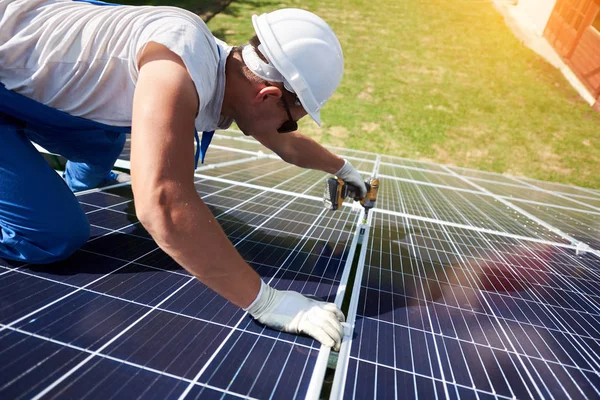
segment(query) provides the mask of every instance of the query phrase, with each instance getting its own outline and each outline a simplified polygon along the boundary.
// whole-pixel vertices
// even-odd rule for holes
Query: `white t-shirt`
[[[199,100],[199,110],[195,123],[197,131],[205,131],[228,127],[232,121],[219,121],[225,86],[225,61],[232,47],[214,37],[200,18],[191,12],[173,7],[100,6],[68,0],[0,0],[0,81],[9,89],[49,106],[76,116],[115,126],[131,126],[133,96],[138,74],[138,59],[145,45],[150,42],[160,43],[178,55],[184,63],[196,87]]]

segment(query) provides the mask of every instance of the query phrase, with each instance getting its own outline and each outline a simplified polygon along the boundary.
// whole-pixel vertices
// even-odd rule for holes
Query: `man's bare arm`
[[[198,195],[194,187],[193,176],[194,161],[192,148],[195,116],[198,109],[198,100],[193,82],[180,58],[160,45],[149,44],[140,63],[140,72],[134,97],[132,132],[131,176],[137,215],[141,222],[162,249],[178,263],[208,286],[236,305],[246,307],[256,298],[261,283],[258,275],[243,259],[232,245],[211,212]]]
[[[253,136],[266,147],[270,149],[280,156],[285,161],[303,168],[320,170],[334,175],[344,164],[344,160],[331,152],[312,139],[305,136],[298,132],[284,133],[286,134],[272,133],[264,133]]]

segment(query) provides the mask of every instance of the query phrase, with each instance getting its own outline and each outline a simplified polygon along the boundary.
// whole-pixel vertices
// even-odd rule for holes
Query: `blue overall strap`
[[[200,155],[201,148],[198,133],[199,132],[195,129],[194,133],[196,145],[196,149],[194,158],[195,160],[195,169],[197,169]],[[202,163],[204,160],[204,155],[202,158]]]
[[[215,132],[214,130],[212,131],[206,131],[202,133],[202,138],[200,147],[201,161],[203,165],[206,154],[208,148]],[[196,159],[196,164],[198,161],[198,156]]]
[[[117,4],[109,3],[97,0],[71,0],[77,2],[82,2],[89,3],[94,5],[105,6],[119,6],[119,4]]]

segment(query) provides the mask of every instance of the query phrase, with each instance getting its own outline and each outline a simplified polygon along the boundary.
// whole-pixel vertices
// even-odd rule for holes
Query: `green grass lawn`
[[[519,42],[513,35],[489,0],[452,1],[434,0],[383,0],[373,1],[351,0],[236,0],[208,22],[214,34],[232,44],[244,43],[253,33],[250,18],[253,13],[260,13],[283,7],[301,7],[317,13],[329,23],[339,36],[345,55],[345,74],[341,86],[322,112],[323,128],[319,129],[308,117],[300,124],[302,132],[327,144],[460,166],[595,188],[600,188],[600,114],[593,111],[569,85],[560,72]]]

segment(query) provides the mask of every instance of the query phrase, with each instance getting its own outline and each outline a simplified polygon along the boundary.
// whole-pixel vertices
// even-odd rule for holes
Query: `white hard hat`
[[[299,9],[289,8],[266,13],[259,16],[253,15],[252,20],[255,31],[261,43],[259,49],[276,70],[250,54],[251,48],[247,50],[244,59],[248,67],[259,76],[266,80],[283,82],[286,89],[296,94],[307,113],[321,126],[320,110],[337,88],[343,75],[344,61],[341,46],[335,34],[325,21],[311,12]]]

